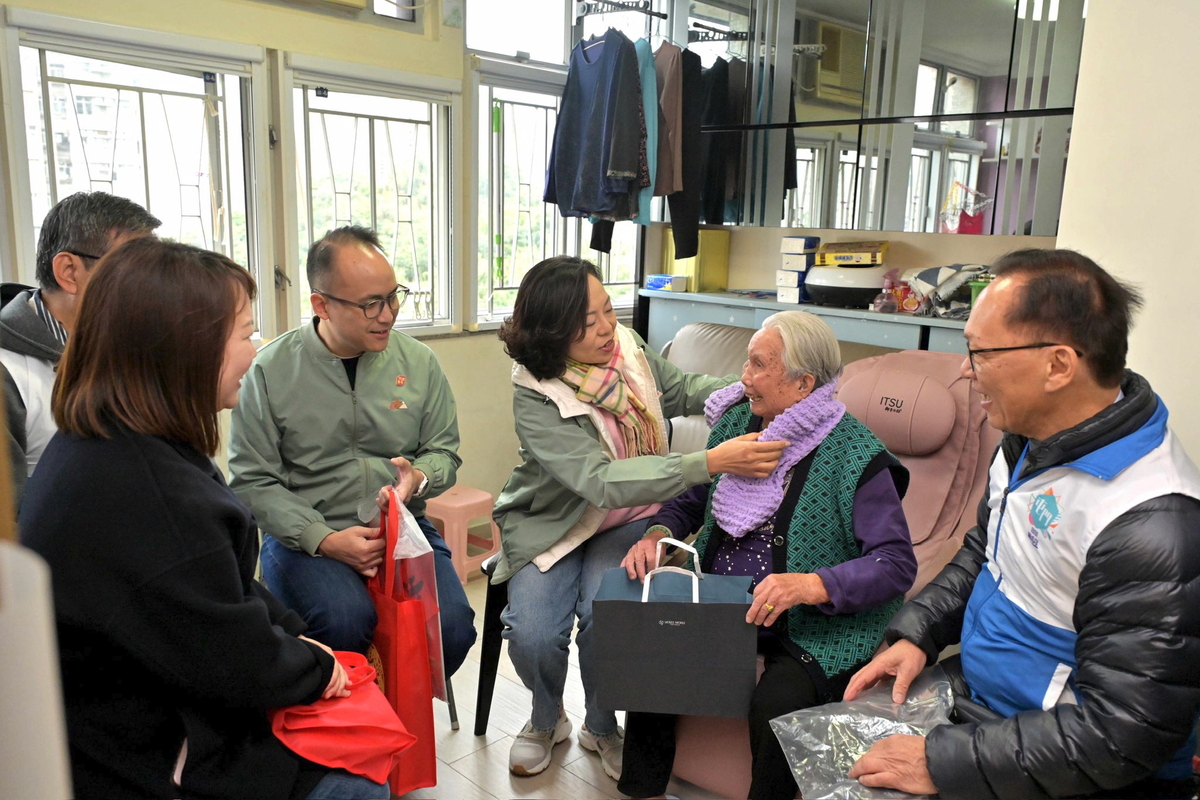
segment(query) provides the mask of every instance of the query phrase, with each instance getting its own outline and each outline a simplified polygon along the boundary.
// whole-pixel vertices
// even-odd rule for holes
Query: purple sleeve
[[[815,607],[826,614],[855,613],[868,609],[903,595],[912,586],[916,576],[917,564],[901,503],[889,469],[884,469],[858,488],[854,498],[853,513],[854,536],[864,555],[835,566],[817,569],[830,597],[830,602]]]
[[[682,540],[698,530],[703,523],[709,495],[709,484],[698,484],[662,506],[658,512],[652,517],[648,526],[661,525],[671,530],[672,538]]]

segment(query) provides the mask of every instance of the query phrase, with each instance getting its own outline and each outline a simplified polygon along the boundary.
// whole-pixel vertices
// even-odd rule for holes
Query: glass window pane
[[[428,122],[431,118],[431,108],[429,103],[398,98],[336,91],[320,92],[314,89],[309,91],[308,103],[311,110],[332,111],[353,114],[361,112],[365,106],[369,106],[372,116]]]
[[[559,99],[556,95],[512,90],[481,85],[478,132],[480,173],[477,268],[478,282],[478,318],[480,322],[500,321],[510,314],[521,279],[538,262],[556,255],[578,255],[598,265],[616,307],[629,307],[634,299],[638,229],[631,221],[615,225],[611,254],[600,254],[588,248],[592,228],[586,220],[562,218],[557,208],[543,202],[546,169],[555,128]]]
[[[449,319],[449,277],[436,210],[438,149],[440,141],[437,106],[429,103],[333,91],[319,97],[314,86],[295,89],[298,195],[305,205],[301,210],[300,241],[304,254],[315,238],[334,228],[352,224],[374,228],[399,281],[411,290],[410,298],[397,314],[397,325],[430,324]],[[310,288],[304,269],[300,270],[301,319],[311,319]]]
[[[939,71],[937,67],[927,64],[919,64],[914,112],[915,116],[925,116],[934,114],[936,100],[938,75]],[[927,122],[917,123],[917,128],[928,130],[931,123]]]
[[[76,192],[106,191],[140,203],[163,222],[157,233],[186,243],[223,252],[257,273],[248,225],[247,171],[251,160],[244,148],[248,118],[241,99],[248,93],[248,78],[198,71],[190,75],[54,51],[22,48],[21,61],[36,227],[54,202]]]
[[[567,5],[573,5],[559,0],[466,0],[465,38],[469,49],[516,57],[518,52],[526,53],[531,60],[563,65],[566,57]]]
[[[942,114],[961,114],[974,113],[976,109],[978,82],[976,78],[948,71],[946,75]],[[941,131],[968,137],[972,135],[974,123],[970,121],[941,122]]]
[[[415,21],[415,8],[422,4],[406,0],[373,0],[373,13],[386,17],[406,21]]]

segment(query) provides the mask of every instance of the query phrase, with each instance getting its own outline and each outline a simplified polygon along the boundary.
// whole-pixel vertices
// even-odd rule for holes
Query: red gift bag
[[[322,699],[313,704],[287,707],[270,712],[273,733],[289,750],[312,762],[333,768],[339,768],[379,783],[386,781],[401,753],[413,745],[417,738],[408,732],[375,683],[376,673],[362,654],[338,651],[334,655],[347,672],[349,696]]]
[[[434,732],[430,665],[427,641],[425,608],[420,599],[405,599],[401,584],[397,582],[397,563],[393,558],[400,528],[399,501],[393,491],[388,512],[381,521],[382,534],[385,538],[385,557],[375,577],[368,580],[367,586],[378,616],[374,645],[381,663],[382,689],[388,701],[408,731],[416,736],[415,744],[403,753],[392,771],[389,781],[393,794],[402,795],[419,788],[434,787],[437,782],[436,747]]]

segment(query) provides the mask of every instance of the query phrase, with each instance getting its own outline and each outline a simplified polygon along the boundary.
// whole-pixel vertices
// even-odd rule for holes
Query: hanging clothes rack
[[[688,34],[688,43],[734,41],[744,41],[748,39],[748,35],[746,32],[734,31],[723,31],[701,30],[689,29]]]
[[[575,12],[576,24],[582,17],[596,14],[630,12],[641,13],[648,16],[663,19],[668,19],[667,13],[653,10],[651,0],[585,0],[575,4]]]

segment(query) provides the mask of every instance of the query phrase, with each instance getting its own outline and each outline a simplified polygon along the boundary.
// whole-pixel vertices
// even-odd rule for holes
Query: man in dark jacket
[[[55,370],[77,315],[77,300],[99,258],[128,239],[151,234],[161,223],[141,206],[124,198],[102,192],[80,193],[62,199],[49,211],[42,224],[36,255],[37,289],[17,283],[0,283],[0,378],[3,384],[15,503],[20,503],[27,475],[31,475],[43,450],[56,430],[50,407]]]
[[[1200,705],[1200,474],[1167,424],[1167,409],[1142,377],[1124,368],[1131,315],[1142,300],[1085,256],[1069,251],[1025,250],[1004,257],[992,270],[998,277],[981,296],[965,329],[970,355],[963,368],[981,394],[990,423],[1006,433],[992,466],[978,522],[951,563],[891,621],[885,637],[890,646],[854,677],[845,694],[848,701],[886,676],[895,676],[893,699],[902,703],[913,678],[947,646],[961,643],[961,656],[943,662],[955,688],[958,724],[939,726],[926,736],[891,736],[875,744],[848,773],[865,784],[945,797],[1190,797],[1194,732]]]

